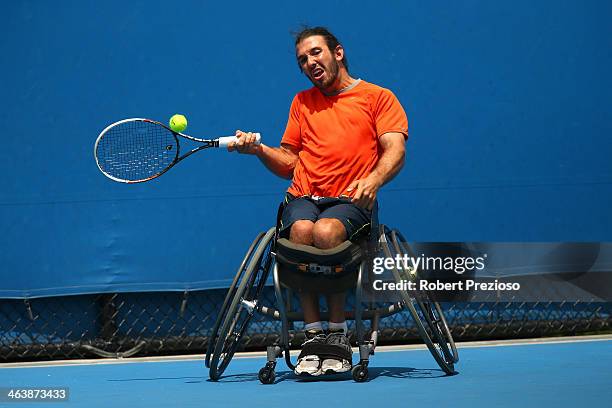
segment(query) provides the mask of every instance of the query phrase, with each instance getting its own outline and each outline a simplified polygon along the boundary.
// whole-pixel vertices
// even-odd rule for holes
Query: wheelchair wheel
[[[273,261],[271,251],[274,240],[275,228],[271,228],[259,241],[248,263],[245,271],[240,278],[229,305],[219,317],[221,321],[220,328],[213,345],[209,363],[209,375],[212,380],[218,380],[229,364],[247,330],[254,313],[257,311],[259,298],[267,280]]]
[[[447,338],[440,326],[442,320],[438,317],[443,315],[439,306],[436,302],[431,302],[429,298],[425,301],[422,299],[415,299],[409,292],[401,291],[400,294],[404,304],[413,318],[418,331],[425,344],[440,367],[445,373],[450,375],[455,373],[454,366],[455,359],[453,353],[456,349],[450,333]],[[396,254],[403,255],[408,248],[403,238],[398,239],[398,235],[395,231],[391,232],[387,227],[380,225],[380,242],[386,257],[394,258]],[[404,279],[412,280],[407,270],[393,268],[392,273],[398,283]],[[399,245],[402,240],[405,245]],[[436,313],[432,310],[440,311],[440,313]]]
[[[252,243],[246,253],[239,267],[218,314],[209,338],[205,360],[205,364],[209,369],[211,356],[214,350],[214,347],[217,340],[220,326],[234,297],[239,283],[244,274],[255,249],[261,240],[265,233],[261,232],[257,236]]]
[[[353,367],[351,371],[353,379],[357,382],[364,382],[368,380],[368,376],[369,374],[367,365],[362,364],[358,364],[354,366]]]
[[[258,378],[262,384],[274,384],[275,380],[275,373],[274,369],[276,364],[275,362],[268,362],[263,368],[259,370],[258,374]]]
[[[457,363],[459,360],[458,352],[447,322],[441,307],[439,303],[432,298],[431,294],[421,292],[416,300],[418,306],[435,338],[438,339],[441,349],[444,353],[447,360],[452,360],[453,363]],[[402,253],[407,253],[410,257],[415,257],[415,253],[399,231],[393,230],[391,233],[391,238],[395,250]]]

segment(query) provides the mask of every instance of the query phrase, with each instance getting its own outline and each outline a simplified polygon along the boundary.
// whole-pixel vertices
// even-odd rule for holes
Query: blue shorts
[[[307,196],[297,198],[287,193],[285,200],[285,207],[282,213],[280,223],[280,235],[288,238],[291,225],[296,221],[301,220],[308,220],[314,222],[320,219],[327,218],[338,219],[344,226],[349,240],[357,240],[368,234],[370,230],[373,212],[378,210],[375,203],[373,210],[369,210],[359,207],[352,203],[350,198],[319,197],[315,198]]]

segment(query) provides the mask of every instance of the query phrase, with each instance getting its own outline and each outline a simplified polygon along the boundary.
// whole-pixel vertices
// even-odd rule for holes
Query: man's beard
[[[332,60],[328,70],[328,67],[323,66],[325,73],[325,80],[322,82],[315,80],[309,76],[309,78],[314,85],[321,90],[325,90],[329,88],[336,80],[338,76],[339,70],[339,65],[336,60]]]

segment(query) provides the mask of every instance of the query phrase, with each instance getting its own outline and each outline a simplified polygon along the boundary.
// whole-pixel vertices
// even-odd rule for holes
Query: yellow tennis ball
[[[172,130],[176,132],[183,132],[187,127],[187,120],[185,116],[180,114],[176,114],[171,117],[169,121],[169,125]]]

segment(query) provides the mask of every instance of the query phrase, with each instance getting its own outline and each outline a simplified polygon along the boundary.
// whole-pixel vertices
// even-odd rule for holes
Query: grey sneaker
[[[294,371],[296,375],[303,375],[305,374],[313,376],[317,376],[322,374],[321,367],[321,361],[319,356],[313,354],[303,355],[304,351],[303,350],[298,359],[298,362]],[[306,341],[302,344],[302,348],[307,345],[320,344],[325,344],[326,338],[322,331],[305,331]]]
[[[321,364],[321,372],[325,374],[338,373],[342,373],[351,370],[352,366],[352,351],[349,340],[342,330],[341,332],[333,332],[328,335],[326,339],[326,344],[333,345],[342,349],[339,354],[344,354],[351,359],[337,358],[325,358]]]

